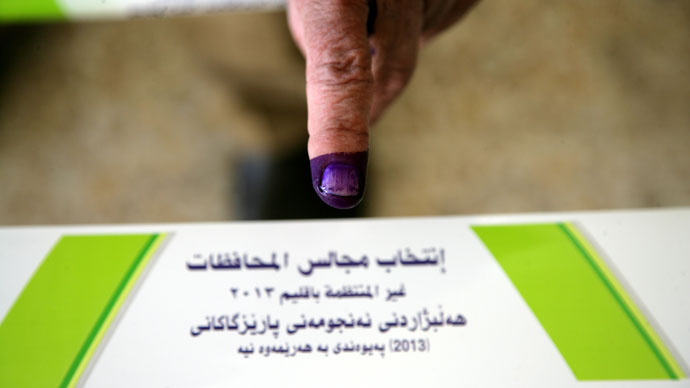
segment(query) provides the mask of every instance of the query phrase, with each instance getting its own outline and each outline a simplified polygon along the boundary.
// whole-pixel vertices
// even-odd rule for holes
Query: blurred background
[[[0,225],[145,222],[178,222],[352,216],[407,216],[607,209],[690,205],[690,1],[587,1],[568,2],[483,0],[461,21],[422,50],[416,72],[409,86],[372,129],[369,174],[364,202],[356,211],[339,212],[322,205],[311,188],[306,150],[306,102],[304,92],[304,62],[289,36],[284,13],[220,13],[204,16],[102,22],[0,25]]]

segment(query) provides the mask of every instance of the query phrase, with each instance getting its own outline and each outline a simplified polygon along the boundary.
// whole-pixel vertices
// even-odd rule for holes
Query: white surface
[[[155,262],[89,373],[81,381],[88,387],[197,387],[286,385],[303,387],[388,386],[572,386],[578,384],[559,353],[503,271],[469,227],[480,224],[574,221],[593,239],[634,297],[653,318],[654,325],[687,363],[690,354],[690,208],[661,210],[408,219],[294,222],[264,222],[216,224],[17,228],[0,228],[0,316],[4,315],[47,252],[61,234],[156,232],[176,232]],[[313,328],[287,336],[283,323],[298,320],[301,314],[316,317],[358,316],[368,312],[374,324],[391,319],[392,313],[412,313],[426,306],[433,315],[441,304],[445,313],[461,313],[469,320],[465,327],[442,327],[436,332],[420,333],[394,329],[386,333],[367,329],[328,333]],[[239,345],[278,343],[329,343],[339,341],[384,342],[392,338],[428,338],[432,349],[427,353],[389,353],[382,356],[302,354],[288,358],[281,355],[244,357],[236,351]],[[311,285],[321,289],[324,285],[377,284],[382,288],[396,288],[404,282],[407,296],[396,302],[343,299],[280,305],[276,299],[233,299],[229,288],[276,287],[275,294],[282,290],[296,291],[300,285]],[[395,268],[389,273],[374,265],[344,273],[342,268],[316,269],[308,278],[297,271],[297,266],[334,249],[357,257],[364,253],[388,258],[398,249],[407,247],[417,250],[428,247],[444,247],[446,255],[444,274],[434,266]],[[239,251],[269,257],[272,251],[290,251],[289,266],[280,270],[191,271],[185,266],[195,253]],[[236,313],[270,315],[282,322],[279,337],[240,335],[235,332],[205,332],[193,338],[190,328],[205,322],[205,316]],[[689,386],[688,380],[648,382],[587,382],[587,386]]]
[[[121,18],[142,15],[161,16],[175,14],[203,13],[218,10],[265,10],[283,8],[286,0],[57,0],[67,17],[71,19],[112,18]]]

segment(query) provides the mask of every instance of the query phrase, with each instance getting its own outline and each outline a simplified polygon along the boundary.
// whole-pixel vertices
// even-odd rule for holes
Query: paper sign
[[[684,295],[690,295],[690,248],[685,231],[690,230],[690,209],[661,211],[550,215],[380,220],[0,229],[0,282],[9,281],[0,291],[0,386],[175,387],[266,386],[278,384],[303,387],[388,386],[575,386],[580,384],[614,386],[688,386],[686,361],[690,355],[690,303]]]

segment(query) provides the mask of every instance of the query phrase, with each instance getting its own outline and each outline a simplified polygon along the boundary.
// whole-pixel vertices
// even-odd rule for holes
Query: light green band
[[[0,325],[0,387],[74,387],[89,360],[139,275],[162,239],[160,234],[140,235],[111,235],[63,236],[41,264],[11,308]]]
[[[613,380],[676,379],[685,377],[683,370],[602,259],[576,228],[567,222],[555,224],[479,226],[472,227],[511,280],[556,346],[578,380]]]
[[[15,21],[38,20],[57,20],[64,19],[65,16],[57,0],[0,0],[0,22]]]

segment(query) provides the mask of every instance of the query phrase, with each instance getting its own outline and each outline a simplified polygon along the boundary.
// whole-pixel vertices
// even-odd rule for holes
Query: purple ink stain
[[[368,151],[350,153],[334,153],[322,155],[310,160],[313,186],[317,194],[325,203],[334,208],[347,209],[355,207],[362,199],[365,186],[368,157]]]
[[[356,196],[359,192],[359,174],[354,166],[337,163],[332,163],[327,166],[323,172],[321,182],[319,189],[326,194],[331,194],[341,196]]]

